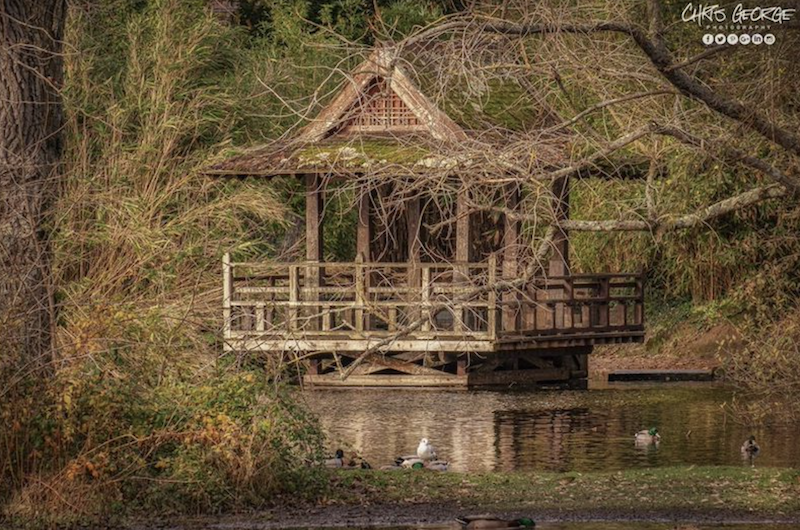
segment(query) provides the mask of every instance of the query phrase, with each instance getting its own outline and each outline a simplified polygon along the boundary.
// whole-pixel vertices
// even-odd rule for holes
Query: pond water
[[[420,438],[427,437],[435,447],[440,457],[449,461],[453,471],[511,471],[516,470],[587,471],[682,465],[750,465],[741,458],[740,445],[752,433],[762,449],[755,466],[799,467],[800,461],[800,427],[753,428],[735,422],[725,414],[723,405],[731,399],[731,392],[716,385],[671,383],[646,386],[622,384],[581,391],[453,391],[401,389],[393,390],[314,390],[303,393],[311,408],[319,415],[332,451],[337,448],[357,452],[375,467],[388,464],[398,455],[414,453]],[[637,448],[632,437],[635,432],[653,426],[658,428],[663,440],[658,447]]]
[[[800,530],[800,524],[770,523],[744,524],[728,524],[656,523],[636,522],[537,522],[535,528],[539,530],[724,530]],[[456,524],[448,525],[425,525],[381,527],[343,527],[355,530],[461,530],[460,526]],[[324,528],[295,528],[289,530],[324,530]]]

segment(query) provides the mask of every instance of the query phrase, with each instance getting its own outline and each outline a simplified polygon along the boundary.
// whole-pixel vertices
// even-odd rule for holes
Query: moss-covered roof
[[[225,160],[208,168],[210,174],[263,175],[307,172],[348,173],[373,172],[401,167],[410,173],[462,167],[467,159],[476,160],[474,153],[468,153],[476,144],[470,140],[479,138],[481,144],[498,145],[507,141],[506,132],[533,130],[551,125],[555,122],[554,113],[540,103],[514,78],[500,76],[485,80],[472,79],[469,83],[455,76],[442,75],[441,71],[446,65],[435,65],[436,50],[427,49],[411,58],[400,57],[392,50],[378,50],[353,73],[352,78],[314,120],[290,140],[225,153]],[[357,100],[365,95],[375,77],[387,80],[387,84],[415,114],[417,122],[413,129],[389,126],[387,131],[344,132],[342,124],[351,121]],[[553,154],[552,148],[548,148],[548,156]]]
[[[458,166],[459,161],[457,157],[445,155],[427,139],[415,137],[395,138],[358,137],[336,137],[313,144],[286,142],[224,152],[225,160],[212,166],[208,172],[212,174],[255,175],[312,172],[335,173],[361,173],[371,171],[378,171],[382,168],[400,168],[410,173]]]

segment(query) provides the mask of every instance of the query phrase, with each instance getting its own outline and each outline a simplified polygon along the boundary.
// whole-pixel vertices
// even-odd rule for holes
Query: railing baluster
[[[360,254],[356,257],[355,270],[355,319],[354,326],[356,331],[360,332],[364,332],[364,323],[365,315],[364,308],[366,300],[364,266]]]
[[[267,304],[265,310],[265,325],[271,329],[274,328],[274,314],[275,298],[275,294],[269,293],[267,297]],[[270,277],[268,281],[268,285],[270,288],[274,288],[276,283],[274,277]]]
[[[230,253],[224,253],[222,262],[223,274],[223,337],[228,340],[231,336],[231,299],[233,292],[233,276],[232,265],[230,259]]]
[[[298,328],[298,312],[299,290],[299,266],[295,265],[289,265],[289,294],[288,315],[287,322],[289,331],[296,331]]]
[[[634,302],[635,306],[635,315],[634,313],[635,324],[642,327],[644,323],[644,299],[643,276],[638,274],[635,281],[636,284],[635,291],[636,298]]]
[[[489,285],[487,315],[487,333],[490,339],[495,339],[497,336],[497,294],[495,286],[496,286],[496,267],[497,269],[496,257],[494,253],[489,256],[488,265],[488,281]]]
[[[607,328],[610,324],[610,311],[609,288],[609,278],[605,277],[606,278],[600,278],[600,296],[601,300],[600,304],[600,319],[599,326]]]
[[[453,309],[453,332],[463,333],[467,331],[466,321],[464,307],[462,304],[458,303],[452,305]],[[453,267],[451,282],[453,289],[451,295],[451,300],[457,297],[456,292],[459,283],[467,278],[467,270],[465,266],[457,265]]]
[[[422,305],[422,314],[423,322],[421,326],[422,331],[430,331],[431,327],[430,296],[430,266],[423,266],[421,273]]]

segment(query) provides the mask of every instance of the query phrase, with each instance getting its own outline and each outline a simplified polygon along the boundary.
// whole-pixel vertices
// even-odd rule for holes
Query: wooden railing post
[[[289,299],[287,321],[289,331],[295,331],[298,329],[299,283],[299,269],[301,268],[297,265],[289,265]]]
[[[638,274],[636,277],[636,295],[634,311],[634,325],[644,326],[644,274]]]
[[[455,265],[453,269],[452,278],[452,286],[453,298],[458,298],[463,293],[460,293],[459,284],[464,283],[463,291],[465,292],[468,288],[466,285],[469,279],[468,272],[468,265]],[[461,303],[453,303],[453,332],[465,333],[468,329],[464,305]]]
[[[600,291],[599,296],[601,300],[600,303],[599,322],[598,323],[599,327],[608,327],[610,323],[610,319],[609,280],[606,276],[600,279]]]
[[[271,331],[274,327],[274,317],[275,295],[271,293],[267,297],[267,304],[265,310],[265,324]],[[275,277],[269,279],[268,284],[270,288],[275,288]]]
[[[430,267],[424,266],[421,272],[421,292],[422,312],[421,317],[424,319],[421,326],[422,331],[430,331],[431,327],[430,287]]]
[[[488,262],[488,282],[489,284],[487,318],[487,330],[488,336],[494,340],[497,336],[498,319],[496,282],[496,273],[497,263],[496,256],[493,252],[489,257]]]
[[[573,304],[575,296],[574,291],[573,278],[570,274],[564,281],[564,296],[565,302],[562,306],[563,316],[563,329],[571,329],[574,327],[573,316]]]
[[[230,258],[230,253],[225,253],[222,260],[223,276],[223,337],[228,340],[231,336],[231,299],[233,292],[233,273]]]
[[[365,315],[364,308],[366,304],[365,281],[363,260],[361,254],[357,254],[356,258],[354,279],[355,281],[355,319],[354,326],[356,331],[360,332],[364,332],[364,323]]]

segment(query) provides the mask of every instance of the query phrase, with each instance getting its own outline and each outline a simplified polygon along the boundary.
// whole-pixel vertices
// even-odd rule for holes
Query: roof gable
[[[378,49],[356,69],[343,88],[330,104],[321,111],[315,120],[301,130],[297,139],[306,142],[315,142],[341,134],[376,133],[426,133],[441,141],[454,141],[466,139],[467,135],[462,128],[430,101],[396,63],[396,52],[391,49]]]

